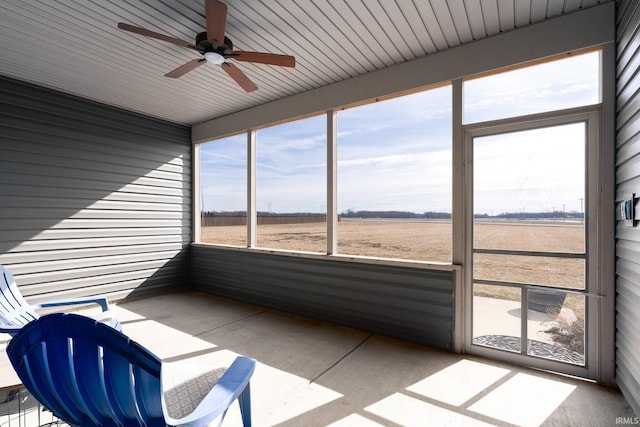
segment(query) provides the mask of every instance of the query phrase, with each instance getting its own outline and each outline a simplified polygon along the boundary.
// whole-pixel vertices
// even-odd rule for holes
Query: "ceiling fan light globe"
[[[205,58],[207,62],[209,62],[213,63],[217,65],[220,65],[225,62],[225,58],[223,56],[216,52],[207,52],[205,53],[204,54],[204,58]]]

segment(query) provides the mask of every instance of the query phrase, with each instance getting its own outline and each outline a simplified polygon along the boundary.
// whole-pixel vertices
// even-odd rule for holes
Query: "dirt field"
[[[338,228],[339,253],[354,255],[447,262],[451,262],[451,223],[400,221],[380,221],[372,220],[354,221],[339,221]],[[326,223],[310,223],[308,224],[260,225],[257,229],[257,239],[259,247],[326,253]],[[233,226],[229,227],[204,227],[202,241],[207,242],[245,246],[246,226]]]
[[[380,220],[343,220],[338,223],[338,252],[342,254],[441,262],[451,262],[451,246],[452,232],[450,223],[434,221]],[[474,247],[479,248],[579,253],[584,251],[584,228],[578,224],[555,223],[551,224],[511,223],[503,224],[477,222],[475,226]],[[474,276],[478,278],[581,288],[584,286],[584,260],[574,259],[477,254],[474,260]],[[258,247],[326,253],[326,223],[308,223],[304,224],[258,225],[257,237]],[[207,242],[242,246],[246,245],[246,226],[227,226],[223,227],[203,227],[203,241]]]

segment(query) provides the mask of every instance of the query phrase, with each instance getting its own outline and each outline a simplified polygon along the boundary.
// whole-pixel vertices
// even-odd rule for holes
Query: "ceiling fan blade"
[[[184,64],[170,72],[164,75],[165,77],[178,78],[185,74],[202,65],[207,62],[205,59],[195,59]]]
[[[258,89],[256,85],[238,68],[234,65],[226,62],[221,65],[221,66],[224,71],[243,88],[247,92],[251,92]]]
[[[295,57],[287,55],[255,52],[237,51],[233,51],[234,59],[241,61],[253,62],[258,63],[281,66],[288,67],[295,67]]]
[[[179,46],[200,50],[194,45],[177,38],[172,37],[158,33],[139,27],[124,23],[118,23],[118,28],[126,31],[150,37],[171,43],[175,44]]]
[[[205,0],[205,11],[207,31],[207,39],[212,45],[214,49],[224,44],[224,40],[227,12],[227,5],[217,0]]]

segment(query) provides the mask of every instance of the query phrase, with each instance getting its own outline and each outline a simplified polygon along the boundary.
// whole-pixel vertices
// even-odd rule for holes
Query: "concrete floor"
[[[520,301],[512,301],[503,299],[474,296],[474,323],[473,325],[474,337],[486,335],[501,335],[521,337],[521,305]],[[528,339],[534,339],[552,344],[554,343],[550,335],[543,332],[548,328],[545,323],[552,321],[553,317],[545,313],[539,312],[529,309],[527,314],[528,326]]]
[[[612,426],[631,421],[635,416],[620,393],[586,381],[513,366],[471,356],[448,353],[393,339],[196,292],[186,292],[162,295],[122,302],[116,307],[124,332],[167,361],[228,365],[238,353],[255,358],[258,364],[251,383],[253,419],[255,426],[454,426],[458,425],[587,426]],[[223,426],[241,425],[238,406],[233,404]]]

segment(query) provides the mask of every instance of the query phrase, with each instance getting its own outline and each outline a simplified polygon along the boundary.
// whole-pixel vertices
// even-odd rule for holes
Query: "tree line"
[[[451,213],[441,212],[431,212],[418,213],[407,211],[397,211],[393,210],[385,211],[354,210],[348,209],[340,214],[341,217],[348,218],[393,218],[416,219],[451,219]]]
[[[386,210],[381,211],[377,210],[358,210],[348,209],[340,213],[339,217],[348,218],[368,218],[397,219],[451,219],[451,213],[443,212],[435,212],[431,211],[420,213],[408,211]],[[495,215],[490,215],[485,213],[479,214],[474,214],[474,218],[479,219],[487,218],[510,219],[584,219],[584,214],[579,212],[547,211],[549,212],[505,212]],[[308,212],[299,212],[279,213],[258,211],[257,216],[261,217],[265,216],[278,217],[315,217],[327,215],[326,213]],[[202,217],[246,217],[246,211],[206,211],[202,213]]]

